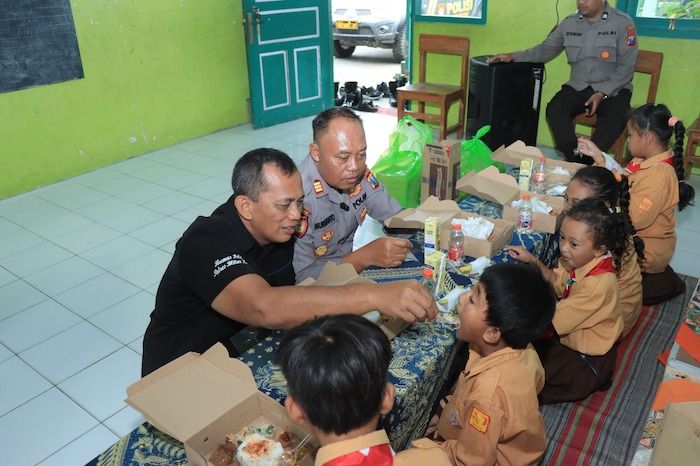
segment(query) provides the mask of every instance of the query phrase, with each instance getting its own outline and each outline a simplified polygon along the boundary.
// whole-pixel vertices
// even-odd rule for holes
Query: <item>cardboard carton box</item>
[[[220,342],[202,354],[188,353],[173,361],[128,387],[126,403],[144,415],[146,419],[159,429],[184,443],[188,464],[192,466],[212,466],[208,460],[212,452],[225,441],[226,434],[239,431],[261,417],[280,428],[288,428],[299,441],[308,433],[292,423],[283,406],[271,398],[258,391],[253,375],[247,365],[238,359],[230,358],[227,350]],[[300,464],[307,466],[313,465],[313,460],[308,455]]]
[[[308,278],[299,283],[298,286],[340,286],[355,283],[375,283],[374,281],[358,275],[353,266],[348,263],[337,264],[333,262],[328,262],[324,267],[321,272],[318,279]],[[411,324],[397,318],[391,318],[380,314],[379,320],[369,319],[377,324],[386,336],[391,339],[398,335]]]
[[[421,195],[421,202],[425,201],[429,196],[435,196],[439,199],[444,200],[451,200],[456,198],[455,183],[460,176],[461,150],[461,140],[444,140],[437,144],[426,144],[424,151],[422,172]]]
[[[423,229],[426,219],[430,217],[438,217],[442,225],[449,220],[457,213],[461,211],[456,202],[452,200],[440,200],[434,196],[430,196],[417,207],[406,209],[384,221],[386,228],[399,229]]]
[[[654,466],[676,465],[689,464],[700,456],[700,402],[670,403],[665,410],[663,424],[655,445],[650,464]]]
[[[494,224],[494,229],[490,237],[485,240],[465,236],[463,250],[465,255],[476,258],[483,256],[491,258],[510,243],[515,226],[514,223],[506,220],[489,218],[483,217]],[[448,244],[451,232],[451,222],[445,222],[442,227],[440,240],[442,244]],[[466,219],[472,217],[482,217],[476,214],[468,212],[460,212],[452,217]]]
[[[499,173],[496,167],[490,166],[479,172],[469,172],[457,182],[457,189],[469,193],[474,194],[484,199],[495,202],[504,206],[502,218],[516,224],[518,221],[519,209],[511,207],[511,203],[525,193],[521,192],[515,179],[510,175]],[[533,219],[532,228],[536,230],[551,233],[555,233],[558,214],[564,209],[564,198],[528,192],[531,199],[538,198],[553,208],[554,215],[545,213],[533,212]]]
[[[519,167],[522,160],[529,158],[533,159],[533,163],[537,164],[538,158],[544,154],[536,147],[532,146],[526,146],[523,141],[518,140],[507,147],[502,146],[493,153],[492,160]],[[580,169],[587,165],[546,158],[547,176],[547,182],[550,184],[568,184],[572,176]],[[570,175],[555,174],[551,172],[557,167],[563,168],[568,171]]]

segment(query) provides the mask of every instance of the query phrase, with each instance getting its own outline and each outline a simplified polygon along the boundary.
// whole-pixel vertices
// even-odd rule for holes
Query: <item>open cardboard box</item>
[[[502,219],[518,224],[519,209],[511,207],[512,202],[519,199],[522,194],[515,179],[509,175],[500,173],[496,167],[490,166],[479,172],[469,172],[457,182],[457,189],[503,205],[503,212]],[[553,208],[553,214],[533,212],[532,221],[532,229],[552,233],[556,231],[557,217],[564,207],[564,199],[560,197],[542,195],[528,191],[531,199],[538,198]]]
[[[430,196],[416,208],[405,209],[384,221],[386,228],[399,229],[423,229],[426,217],[439,217],[442,224],[448,221],[461,210],[455,201],[451,200],[440,200],[434,196]]]
[[[333,262],[328,262],[323,268],[317,280],[309,277],[298,284],[298,286],[341,286],[354,283],[375,283],[374,281],[358,275],[353,266],[348,263],[337,264]],[[390,340],[399,334],[411,324],[398,318],[379,315],[379,322],[375,322]]]
[[[278,427],[290,430],[299,441],[308,433],[292,423],[282,405],[258,390],[251,371],[245,363],[235,358],[230,358],[227,350],[220,342],[202,354],[190,352],[162,367],[127,388],[127,403],[145,416],[148,421],[162,431],[183,442],[189,466],[213,466],[208,460],[212,452],[225,441],[226,434],[239,431],[261,417]],[[313,466],[313,459],[308,454],[299,465]]]
[[[535,165],[540,157],[544,155],[537,147],[531,146],[527,146],[523,141],[519,140],[506,147],[502,146],[493,153],[492,160],[519,167],[522,160],[526,158],[532,158]],[[547,182],[550,184],[562,184],[567,185],[575,173],[586,165],[578,163],[564,161],[548,158],[546,158],[547,176]],[[568,171],[569,175],[556,174],[551,172],[557,167],[560,167]]]
[[[700,456],[700,402],[671,403],[666,406],[661,430],[657,437],[650,465],[655,466],[689,464]]]
[[[465,219],[474,217],[479,218],[484,218],[495,225],[492,233],[488,239],[477,239],[469,236],[465,236],[463,250],[465,255],[476,258],[483,256],[491,258],[511,242],[513,232],[515,227],[514,223],[506,220],[483,217],[473,213],[461,211],[451,218],[458,218]],[[448,222],[443,223],[440,235],[440,244],[449,244],[451,229],[451,224],[449,220]]]

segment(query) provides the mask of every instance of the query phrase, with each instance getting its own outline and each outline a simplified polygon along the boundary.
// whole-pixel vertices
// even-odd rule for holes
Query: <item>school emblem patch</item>
[[[331,228],[328,229],[323,231],[322,235],[321,236],[322,240],[326,241],[330,241],[333,238],[334,234],[334,230]]]
[[[315,180],[313,183],[313,187],[314,191],[316,194],[320,194],[324,192],[324,188],[322,182],[319,180]]]
[[[327,253],[328,249],[328,245],[323,245],[316,247],[314,253],[317,257],[323,256]]]
[[[610,52],[606,50],[605,50],[600,53],[600,57],[604,60],[606,60],[610,58]]]
[[[647,212],[652,207],[654,203],[651,199],[644,197],[639,204],[639,208],[644,211]]]
[[[374,174],[370,171],[368,170],[366,175],[366,179],[373,189],[378,189],[379,185],[379,183],[377,179]]]
[[[349,194],[349,198],[351,198],[357,195],[362,191],[362,187],[361,183],[358,183],[352,190]]]
[[[627,25],[627,33],[626,42],[628,46],[636,46],[637,44],[636,30],[634,26],[633,25],[629,25],[628,27]]]
[[[368,212],[368,207],[365,206],[361,211],[359,216],[361,221],[365,221],[364,220]]]
[[[473,427],[478,431],[483,433],[487,432],[490,421],[490,417],[478,408],[473,406],[471,414],[469,418],[469,424]]]

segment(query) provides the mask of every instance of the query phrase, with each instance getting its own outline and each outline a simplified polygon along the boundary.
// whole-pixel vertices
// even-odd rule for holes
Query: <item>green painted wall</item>
[[[0,94],[0,199],[169,145],[248,121],[247,101],[249,92],[240,0],[71,0],[85,78],[78,80]]]
[[[556,23],[555,1],[489,0],[487,8],[487,23],[483,25],[467,25],[461,24],[416,22],[414,30],[414,50],[417,50],[418,34],[425,33],[456,35],[467,35],[470,39],[470,56],[476,56],[521,50],[540,43]],[[664,52],[664,60],[656,102],[666,104],[686,125],[690,125],[700,112],[700,99],[697,91],[700,87],[700,41],[661,38],[642,36],[638,38],[640,49]],[[538,136],[538,144],[553,146],[552,137],[545,119],[544,106],[569,78],[569,69],[564,52],[546,65],[546,80],[543,91]],[[436,60],[435,65],[429,64],[428,79],[440,82],[459,82],[457,64],[446,59]],[[632,105],[637,106],[645,102],[648,84],[648,79],[643,75],[637,75],[634,82],[636,91],[633,96]],[[575,0],[562,0],[559,5],[560,19],[575,11]],[[418,55],[414,53],[414,65],[417,74]]]

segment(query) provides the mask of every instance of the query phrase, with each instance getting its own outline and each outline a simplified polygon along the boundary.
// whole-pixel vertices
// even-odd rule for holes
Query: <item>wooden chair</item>
[[[639,51],[635,68],[635,72],[642,73],[650,75],[649,86],[647,96],[646,103],[655,103],[663,58],[663,53],[641,50]],[[627,129],[625,128],[612,146],[611,151],[617,161],[622,164],[627,136]],[[596,115],[588,116],[584,112],[575,118],[574,123],[590,127],[592,136],[597,124],[597,119]]]
[[[687,130],[688,135],[686,148],[684,156],[684,167],[685,177],[686,181],[690,177],[693,165],[700,167],[700,156],[696,155],[697,149],[700,142],[700,115],[691,125]]]
[[[438,123],[440,140],[444,139],[448,134],[456,132],[459,138],[463,137],[465,124],[466,94],[468,82],[469,50],[469,39],[465,37],[421,34],[419,40],[419,78],[417,83],[404,86],[397,89],[397,107],[399,120],[406,115],[410,115],[421,121]],[[459,85],[452,85],[426,82],[426,71],[428,54],[441,54],[461,56],[461,76]],[[457,124],[447,127],[448,112],[452,104],[459,101],[459,111]],[[418,103],[418,111],[405,111],[405,103],[408,99]],[[425,113],[425,103],[438,105],[439,113]]]

